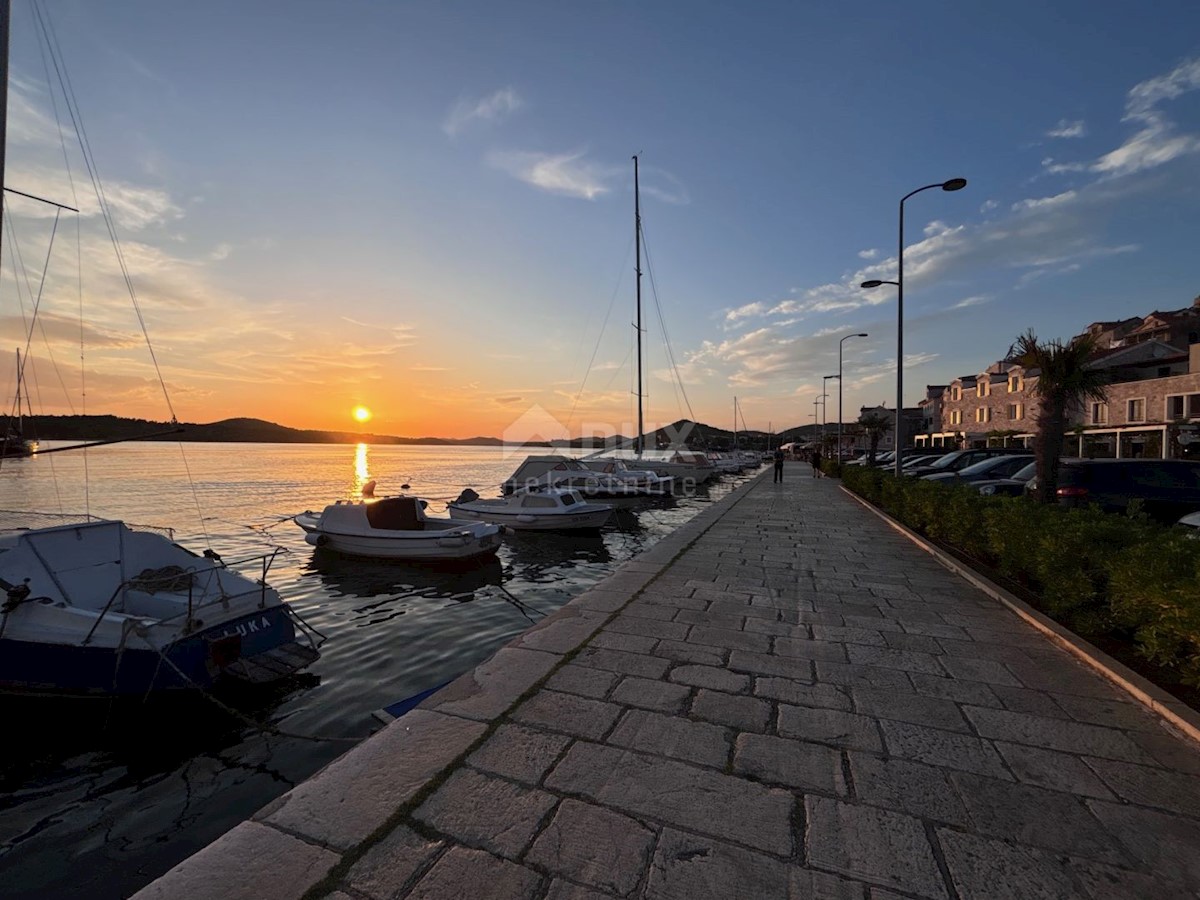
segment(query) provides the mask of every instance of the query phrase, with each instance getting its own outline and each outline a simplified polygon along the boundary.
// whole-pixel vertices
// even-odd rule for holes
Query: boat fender
[[[528,524],[536,521],[536,519],[533,515],[527,514],[522,514],[517,516],[517,521],[519,522]]]
[[[328,535],[322,534],[317,536],[316,541],[316,545],[319,547],[324,547],[328,545],[329,541]]]

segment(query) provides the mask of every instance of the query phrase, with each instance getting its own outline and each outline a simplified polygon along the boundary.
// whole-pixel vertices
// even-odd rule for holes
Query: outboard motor
[[[461,493],[455,502],[462,503],[472,502],[479,499],[479,495],[473,490],[469,488],[465,488]]]

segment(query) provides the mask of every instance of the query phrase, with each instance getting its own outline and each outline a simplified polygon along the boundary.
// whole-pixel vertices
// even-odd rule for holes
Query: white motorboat
[[[199,557],[161,533],[131,528],[119,521],[91,520],[43,528],[14,530],[0,538],[0,585],[8,594],[0,608],[0,690],[75,695],[144,695],[151,691],[206,688],[221,680],[260,683],[282,679],[318,658],[315,636],[266,583],[234,572],[212,551]],[[264,580],[272,556],[260,557]]]
[[[700,485],[717,477],[718,471],[703,452],[684,450],[644,450],[639,454],[635,449],[615,449],[605,451],[600,455],[590,457],[587,462],[612,459],[621,459],[629,466],[652,471],[661,477],[674,477],[674,486]]]
[[[663,476],[647,467],[633,467],[625,459],[601,457],[581,460],[582,464],[590,470],[614,477],[625,483],[629,495],[639,496],[644,495],[658,496],[672,494],[674,482],[673,476]]]
[[[418,562],[444,562],[469,560],[494,555],[501,544],[502,526],[481,522],[466,522],[426,516],[424,502],[415,497],[398,496],[358,501],[341,500],[327,506],[320,512],[307,511],[292,518],[306,533],[306,541],[311,545],[347,555]]]
[[[580,460],[560,455],[530,455],[500,487],[505,495],[523,491],[535,491],[547,488],[559,488],[575,490],[587,498],[617,498],[634,497],[651,493],[649,482],[644,479],[639,483],[637,479],[631,479],[618,474],[593,471]]]
[[[471,489],[464,490],[458,499],[448,504],[448,511],[452,519],[499,524],[516,531],[546,531],[595,530],[603,526],[611,516],[613,509],[611,505],[588,502],[575,489],[549,488],[535,492],[522,492],[495,499],[484,499]]]

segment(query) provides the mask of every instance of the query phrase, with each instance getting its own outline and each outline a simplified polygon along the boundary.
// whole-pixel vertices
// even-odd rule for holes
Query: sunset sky
[[[650,262],[644,282],[649,424],[688,414],[670,376],[654,294],[696,418],[728,428],[735,394],[751,428],[809,423],[824,375],[836,373],[839,336],[870,332],[846,344],[845,409],[895,400],[895,290],[860,291],[864,278],[895,278],[898,198],[918,186],[962,175],[970,181],[961,193],[924,192],[907,203],[905,383],[910,404],[931,384],[983,369],[1029,326],[1045,337],[1070,336],[1092,321],[1187,306],[1200,290],[1194,263],[1200,223],[1200,4],[1155,0],[1153,13],[1116,0],[956,2],[473,2],[47,0],[53,25],[175,415],[193,423],[247,415],[298,427],[460,437],[564,428],[631,431],[633,153],[641,154],[643,215]],[[169,418],[59,93],[51,92],[30,2],[14,0],[6,186],[81,208],[59,222],[34,338],[35,410]],[[2,260],[0,330],[13,350],[22,343],[54,221],[50,209],[10,196]],[[13,364],[0,364],[0,385],[12,393]],[[351,415],[361,405],[375,416],[361,427]],[[829,421],[836,419],[836,382],[830,381]],[[87,400],[79,389],[82,332]]]

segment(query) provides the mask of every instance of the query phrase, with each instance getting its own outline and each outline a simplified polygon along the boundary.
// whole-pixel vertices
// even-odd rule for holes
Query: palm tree
[[[1068,414],[1090,400],[1103,402],[1106,398],[1107,377],[1104,372],[1087,365],[1097,350],[1095,339],[1089,335],[1076,336],[1064,344],[1061,340],[1039,341],[1031,328],[1020,336],[1009,352],[1009,358],[1027,370],[1039,369],[1038,380],[1032,391],[1040,399],[1034,448],[1037,468],[1038,499],[1045,504],[1056,501],[1060,458],[1067,427]]]
[[[863,416],[859,421],[859,427],[869,440],[868,465],[874,465],[878,446],[881,439],[893,426],[889,418],[875,413],[871,413]]]

